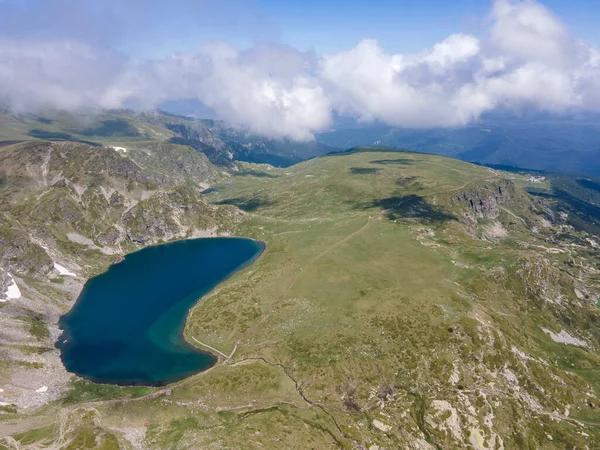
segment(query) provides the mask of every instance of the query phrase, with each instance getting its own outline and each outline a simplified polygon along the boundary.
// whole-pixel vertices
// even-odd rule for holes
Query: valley
[[[593,448],[600,445],[600,374],[599,239],[594,222],[595,193],[592,179],[580,184],[550,175],[541,183],[529,182],[532,172],[479,166],[449,158],[383,147],[360,147],[311,159],[284,168],[231,159],[218,165],[207,154],[157,135],[152,139],[107,137],[99,147],[80,142],[39,140],[8,144],[0,148],[1,247],[0,267],[16,281],[22,295],[0,304],[0,389],[0,448],[361,448],[373,450],[387,448]],[[266,243],[260,258],[207,293],[190,309],[183,333],[187,344],[212,353],[219,362],[205,371],[161,387],[123,386],[95,383],[65,371],[55,344],[60,335],[59,318],[72,308],[85,282],[137,250],[156,244],[208,236],[238,236]],[[25,140],[23,133],[7,134],[6,140]],[[3,293],[12,281],[3,277]]]
[[[600,48],[597,29],[600,3],[588,0],[382,1],[244,1],[0,0],[0,450],[600,450]]]

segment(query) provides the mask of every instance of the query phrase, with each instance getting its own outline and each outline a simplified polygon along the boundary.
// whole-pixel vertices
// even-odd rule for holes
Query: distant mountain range
[[[362,124],[348,118],[337,118],[335,129],[318,134],[314,141],[299,142],[286,139],[272,139],[215,119],[205,119],[159,110],[153,113],[135,113],[131,111],[120,110],[100,113],[75,115],[56,111],[51,111],[36,115],[12,115],[7,112],[0,113],[0,141],[44,140],[76,141],[93,145],[141,145],[160,142],[188,146],[206,155],[210,162],[218,166],[231,167],[238,161],[269,164],[278,167],[286,167],[314,157],[363,145],[381,145],[447,156],[471,162],[553,171],[557,170],[600,176],[600,117],[560,119],[551,117],[524,117],[489,116],[475,124],[460,128],[410,129],[393,127],[382,124]],[[182,109],[176,105],[164,105],[178,111]]]
[[[353,123],[344,123],[334,130],[317,135],[318,142],[335,147],[348,148],[360,145],[383,145],[448,156],[472,162],[516,166],[530,169],[571,171],[596,175],[600,175],[600,120],[594,117],[574,119],[496,117],[487,118],[478,123],[460,128],[413,129],[397,128],[379,124],[364,125]]]
[[[93,449],[168,448],[416,448],[600,448],[600,310],[600,177],[472,164],[449,158],[379,146],[363,146],[346,150],[316,142],[302,143],[267,139],[217,121],[158,112],[151,114],[116,111],[78,116],[54,111],[39,116],[0,114],[0,442],[0,449],[61,448]],[[212,369],[163,388],[98,384],[66,371],[58,349],[67,337],[62,316],[71,309],[89,280],[141,248],[177,240],[238,235],[264,242],[267,250],[254,264],[218,286],[191,309],[180,331],[188,344],[222,357]],[[522,143],[527,134],[485,126],[437,132],[437,138],[389,129],[386,138],[410,137],[426,151],[465,153],[491,135]],[[102,345],[84,345],[85,354],[109,369],[130,342],[128,325],[145,319],[147,309],[110,307],[105,310],[123,320],[109,321],[95,334]],[[347,148],[346,138],[377,139],[382,129],[349,127],[328,135]],[[163,325],[180,303],[153,319],[150,339],[172,338]],[[149,274],[167,289],[193,296],[170,277]],[[111,327],[124,329],[123,341],[106,336]],[[206,266],[189,264],[189,273],[201,276]],[[115,288],[134,293],[126,276]],[[497,152],[473,151],[473,155],[493,158]]]
[[[38,115],[14,115],[7,112],[0,113],[0,141],[48,140],[53,141],[75,141],[92,145],[144,146],[149,143],[166,143],[188,146],[206,155],[212,164],[229,167],[238,161],[269,164],[280,167],[286,167],[306,159],[332,152],[342,150],[316,141],[299,142],[286,139],[270,139],[213,119],[199,119],[194,117],[170,113],[162,110],[151,113],[135,113],[131,111],[121,110],[98,113],[73,114],[57,111],[48,111]]]

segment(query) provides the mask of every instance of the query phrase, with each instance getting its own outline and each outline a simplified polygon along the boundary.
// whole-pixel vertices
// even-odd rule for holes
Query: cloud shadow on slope
[[[412,165],[414,164],[414,160],[407,158],[399,158],[395,159],[383,159],[370,161],[370,163],[374,164],[385,165]]]
[[[354,175],[362,175],[375,174],[382,170],[382,169],[377,168],[357,167],[351,167],[350,169],[350,173]]]
[[[235,172],[234,171],[233,176],[237,177],[246,176],[252,176],[260,178],[278,178],[281,176],[279,175],[271,174],[254,170],[244,170],[242,171]]]
[[[452,220],[458,220],[457,217],[428,202],[421,196],[414,194],[388,197],[357,205],[357,208],[363,209],[380,208],[389,220],[412,219],[418,219],[426,223],[434,224],[437,223],[443,223]]]
[[[261,208],[267,207],[275,204],[277,202],[261,197],[253,196],[255,197],[237,197],[223,200],[213,203],[219,205],[231,205],[235,206],[244,211],[249,212],[253,212]]]

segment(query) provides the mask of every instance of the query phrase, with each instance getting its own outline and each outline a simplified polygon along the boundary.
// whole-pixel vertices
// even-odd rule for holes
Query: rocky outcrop
[[[128,239],[137,244],[146,244],[162,240],[164,241],[191,234],[194,230],[211,228],[219,225],[215,218],[216,208],[205,202],[198,193],[188,188],[181,187],[172,190],[157,193],[145,200],[140,202],[130,209],[123,215],[122,224]]]
[[[499,205],[510,201],[511,197],[515,190],[515,186],[513,180],[503,179],[495,183],[486,183],[470,191],[463,192],[456,196],[454,203],[458,205],[468,214],[475,218],[497,219],[499,212]]]
[[[0,191],[0,267],[19,277],[45,278],[52,270],[52,259],[59,255],[84,268],[106,264],[107,257],[131,251],[140,246],[196,235],[203,230],[226,230],[230,215],[228,207],[210,206],[203,198],[200,185],[204,185],[203,178],[197,177],[182,184],[181,178],[168,174],[160,176],[144,169],[126,155],[120,154],[109,148],[95,147],[73,142],[28,142],[4,150],[0,155],[0,175],[3,182]],[[19,230],[30,230],[27,236]]]
[[[233,166],[233,159],[231,153],[228,151],[224,142],[212,134],[208,129],[202,128],[192,128],[186,125],[177,123],[166,123],[166,128],[178,135],[169,141],[175,144],[187,145],[205,154],[210,161],[214,164],[222,166]]]
[[[74,142],[28,142],[5,151],[0,154],[0,169],[3,173],[2,177],[7,185],[35,186],[70,185],[84,186],[95,185],[108,186],[118,179],[120,184],[132,187],[139,186],[145,188],[150,188],[157,185],[159,180],[150,174],[145,173],[134,161],[119,154],[110,148],[96,147]]]
[[[27,235],[15,230],[0,228],[0,267],[12,274],[20,276],[27,276],[36,278],[40,278],[48,274],[53,268],[53,262],[44,249],[30,241]]]
[[[5,270],[1,269],[0,270],[0,301],[4,300],[3,299],[3,294],[7,291],[9,286],[13,283],[13,279],[10,276]]]
[[[114,246],[118,244],[122,237],[120,231],[116,227],[112,226],[105,231],[101,234],[97,236],[97,241],[101,244],[107,246]]]

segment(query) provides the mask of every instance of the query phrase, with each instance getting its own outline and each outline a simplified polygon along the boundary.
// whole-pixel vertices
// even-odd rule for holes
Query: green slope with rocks
[[[312,141],[300,142],[287,139],[272,139],[251,133],[247,130],[233,126],[221,121],[199,119],[158,111],[151,113],[139,113],[123,110],[81,113],[77,115],[52,110],[36,115],[29,114],[15,115],[0,112],[0,144],[31,140],[76,141],[97,146],[115,146],[129,152],[135,151],[138,158],[143,158],[145,152],[157,150],[164,151],[183,146],[206,156],[213,164],[234,170],[237,161],[264,163],[285,167],[303,160],[331,152],[339,149]],[[170,162],[178,167],[186,162],[178,159]],[[171,174],[181,172],[170,170]]]
[[[70,309],[87,279],[101,272],[128,253],[148,245],[179,239],[228,234],[240,213],[236,207],[210,205],[200,192],[225,175],[201,154],[180,146],[150,148],[139,159],[134,152],[126,152],[69,141],[59,142],[30,141],[0,147],[0,300],[9,297],[9,287],[15,282],[22,297],[1,303],[0,372],[5,387],[0,401],[24,408],[38,406],[61,395],[67,389],[70,377],[64,370],[53,344],[58,336],[58,318]],[[191,169],[176,171],[169,163],[175,160],[184,161]],[[35,391],[45,386],[49,393],[35,396]]]
[[[211,189],[199,195],[203,178],[160,174],[160,164],[144,164],[132,154],[71,143],[27,143],[0,148],[2,175],[3,232],[16,250],[0,256],[23,291],[23,298],[6,302],[0,313],[4,327],[0,342],[3,359],[0,428],[5,448],[409,448],[420,449],[597,448],[600,444],[600,314],[597,303],[600,287],[600,240],[586,215],[575,215],[576,202],[531,193],[530,174],[501,171],[438,156],[368,146],[314,159],[280,170],[266,165],[236,164],[236,170],[215,169]],[[128,388],[92,384],[65,372],[52,345],[57,336],[56,320],[74,301],[84,278],[98,272],[124,253],[151,243],[198,235],[207,230],[261,239],[267,243],[266,252],[254,265],[222,284],[192,309],[184,333],[189,343],[208,345],[227,355],[212,369],[162,389]],[[535,184],[536,189],[555,193],[559,182],[550,178]],[[52,265],[57,262],[78,274],[79,279],[59,274]],[[63,161],[79,161],[72,169]]]

